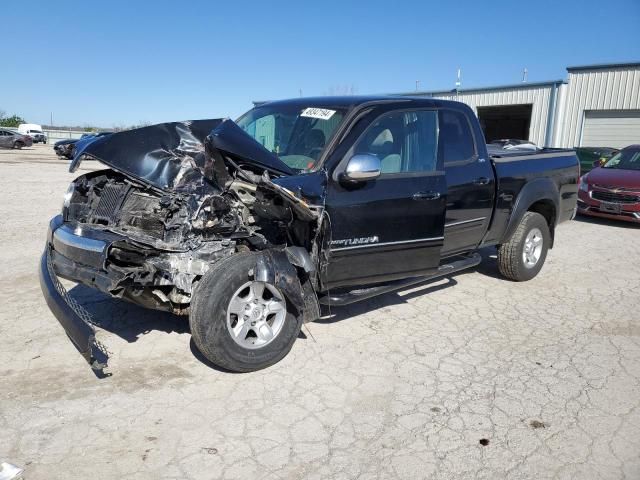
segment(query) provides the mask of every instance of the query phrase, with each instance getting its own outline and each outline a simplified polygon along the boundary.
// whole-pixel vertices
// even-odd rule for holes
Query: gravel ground
[[[501,478],[640,479],[640,228],[620,223],[580,219],[561,226],[542,273],[533,281],[519,284],[500,279],[492,250],[483,251],[485,261],[478,269],[421,287],[339,309],[307,327],[289,355],[274,367],[251,374],[229,374],[212,368],[193,349],[186,319],[134,307],[77,285],[70,292],[104,325],[100,338],[111,353],[109,378],[97,379],[68,340],[44,302],[38,282],[37,267],[49,218],[59,212],[63,193],[73,176],[47,145],[19,151],[0,150],[0,379],[0,459],[26,468],[25,479],[181,479],[414,478],[497,479]],[[83,170],[97,165],[86,161]]]

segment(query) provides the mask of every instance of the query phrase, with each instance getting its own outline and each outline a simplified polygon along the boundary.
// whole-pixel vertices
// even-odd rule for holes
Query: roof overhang
[[[619,63],[597,64],[581,66],[575,66],[567,67],[568,72],[580,71],[597,70],[605,70],[625,68],[640,68],[640,62],[630,62],[626,63]]]
[[[543,87],[551,87],[567,83],[567,80],[552,80],[554,81],[531,82],[493,86],[458,89],[431,91],[416,91],[392,94],[392,95],[409,96],[429,96],[453,94],[460,94],[476,92],[484,92],[511,89],[523,89]]]

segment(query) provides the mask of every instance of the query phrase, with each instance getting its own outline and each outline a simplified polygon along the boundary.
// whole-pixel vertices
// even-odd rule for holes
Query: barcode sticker
[[[330,119],[335,112],[335,110],[316,108],[311,107],[305,109],[301,114],[302,117],[307,117],[321,119],[326,120]]]

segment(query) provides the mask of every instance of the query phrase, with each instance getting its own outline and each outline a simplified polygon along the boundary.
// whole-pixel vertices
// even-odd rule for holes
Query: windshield
[[[265,105],[251,110],[241,117],[236,123],[248,134],[268,150],[278,156],[280,160],[292,169],[301,170],[307,170],[313,168],[336,130],[344,118],[344,110],[312,107],[304,107],[289,105]]]
[[[607,161],[603,168],[634,170],[640,170],[640,147],[625,148]]]

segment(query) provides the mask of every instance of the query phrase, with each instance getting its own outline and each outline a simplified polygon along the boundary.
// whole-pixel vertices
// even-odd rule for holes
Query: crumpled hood
[[[198,182],[204,178],[213,181],[214,163],[221,158],[219,152],[231,156],[237,164],[248,164],[280,174],[290,175],[295,173],[275,155],[263,147],[230,119],[208,119],[165,123],[119,132],[87,142],[78,148],[70,165],[70,173],[75,171],[85,155],[101,162],[122,173],[162,190],[173,190]]]

